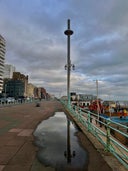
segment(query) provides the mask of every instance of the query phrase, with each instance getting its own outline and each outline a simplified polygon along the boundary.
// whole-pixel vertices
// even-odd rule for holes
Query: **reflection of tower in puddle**
[[[75,157],[76,153],[75,155],[75,151],[71,151],[71,147],[70,136],[70,121],[67,117],[67,151],[64,152],[64,155],[67,159],[67,163],[71,163],[71,159]]]

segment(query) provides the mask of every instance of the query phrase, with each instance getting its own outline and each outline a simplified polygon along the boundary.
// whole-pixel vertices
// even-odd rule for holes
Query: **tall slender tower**
[[[70,19],[68,19],[67,22],[67,27],[68,27],[66,31],[65,30],[64,34],[67,35],[67,65],[65,65],[65,69],[67,69],[67,91],[68,103],[68,107],[70,107],[70,102],[71,104],[70,99],[70,72],[72,67],[74,71],[74,68],[75,66],[71,64],[70,55],[70,37],[73,33],[72,29],[71,31],[70,28]]]
[[[0,34],[0,94],[2,92],[3,86],[3,80],[4,68],[5,54],[5,40]]]

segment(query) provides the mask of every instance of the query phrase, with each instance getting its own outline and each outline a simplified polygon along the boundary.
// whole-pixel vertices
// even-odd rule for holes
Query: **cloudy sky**
[[[71,29],[75,32],[71,37],[71,63],[75,65],[75,70],[71,72],[71,90],[80,93],[92,94],[96,95],[96,80],[98,80],[98,84],[99,96],[111,98],[128,98],[128,20],[128,0],[59,0],[0,0],[0,33],[6,40],[6,55],[5,63],[11,64],[15,66],[17,71],[29,76],[29,82],[30,82],[37,86],[43,86],[50,93],[58,95],[62,95],[66,94],[67,76],[67,71],[65,71],[64,67],[67,62],[67,38],[64,32],[67,28],[67,19],[70,19],[71,23]]]

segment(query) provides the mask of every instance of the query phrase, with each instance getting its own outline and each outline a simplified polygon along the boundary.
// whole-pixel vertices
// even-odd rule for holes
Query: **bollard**
[[[36,103],[36,107],[40,107],[40,103],[38,103],[40,102]]]

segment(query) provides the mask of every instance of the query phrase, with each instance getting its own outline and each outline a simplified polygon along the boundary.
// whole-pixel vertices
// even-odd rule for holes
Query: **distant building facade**
[[[79,102],[80,106],[89,106],[92,102],[93,101],[97,99],[97,97],[93,95],[89,94],[79,94]]]
[[[89,94],[77,94],[74,92],[72,93],[71,94],[71,102],[72,104],[76,104],[82,106],[89,106],[94,99],[95,101],[97,97],[93,95]]]
[[[28,80],[28,74],[26,77],[25,75],[20,73],[21,72],[13,72],[13,78],[11,79],[16,80],[21,80],[24,84],[24,96],[27,96],[27,92]]]
[[[47,94],[46,90],[42,87],[35,87],[34,90],[34,97],[44,99],[46,99],[48,94]]]
[[[4,71],[4,76],[2,77],[6,78],[10,78],[10,80],[13,76],[13,72],[15,72],[15,67],[14,66],[9,64],[5,64]]]
[[[25,89],[24,81],[20,80],[17,80],[10,79],[6,80],[6,81],[4,85],[4,92],[6,97],[15,97],[17,99],[20,97],[24,97],[24,93]]]
[[[33,84],[29,83],[28,82],[27,89],[27,97],[34,97],[34,92],[35,86]]]
[[[86,101],[90,100],[88,101],[96,100],[97,97],[93,95],[89,94],[79,94],[79,100],[81,101],[83,101],[88,100]]]
[[[6,43],[4,38],[0,35],[0,94],[2,92],[3,88],[3,80],[4,68],[5,54],[6,49],[5,51],[5,49]]]
[[[47,93],[45,88],[41,87],[35,87],[33,84],[29,83],[28,82],[28,74],[26,77],[25,75],[20,73],[21,72],[13,72],[13,74],[12,78],[4,78],[4,83],[3,90],[2,92],[4,97],[13,97],[17,99],[20,98],[25,98],[23,97],[30,98],[34,98],[47,99],[49,98],[49,94]]]

